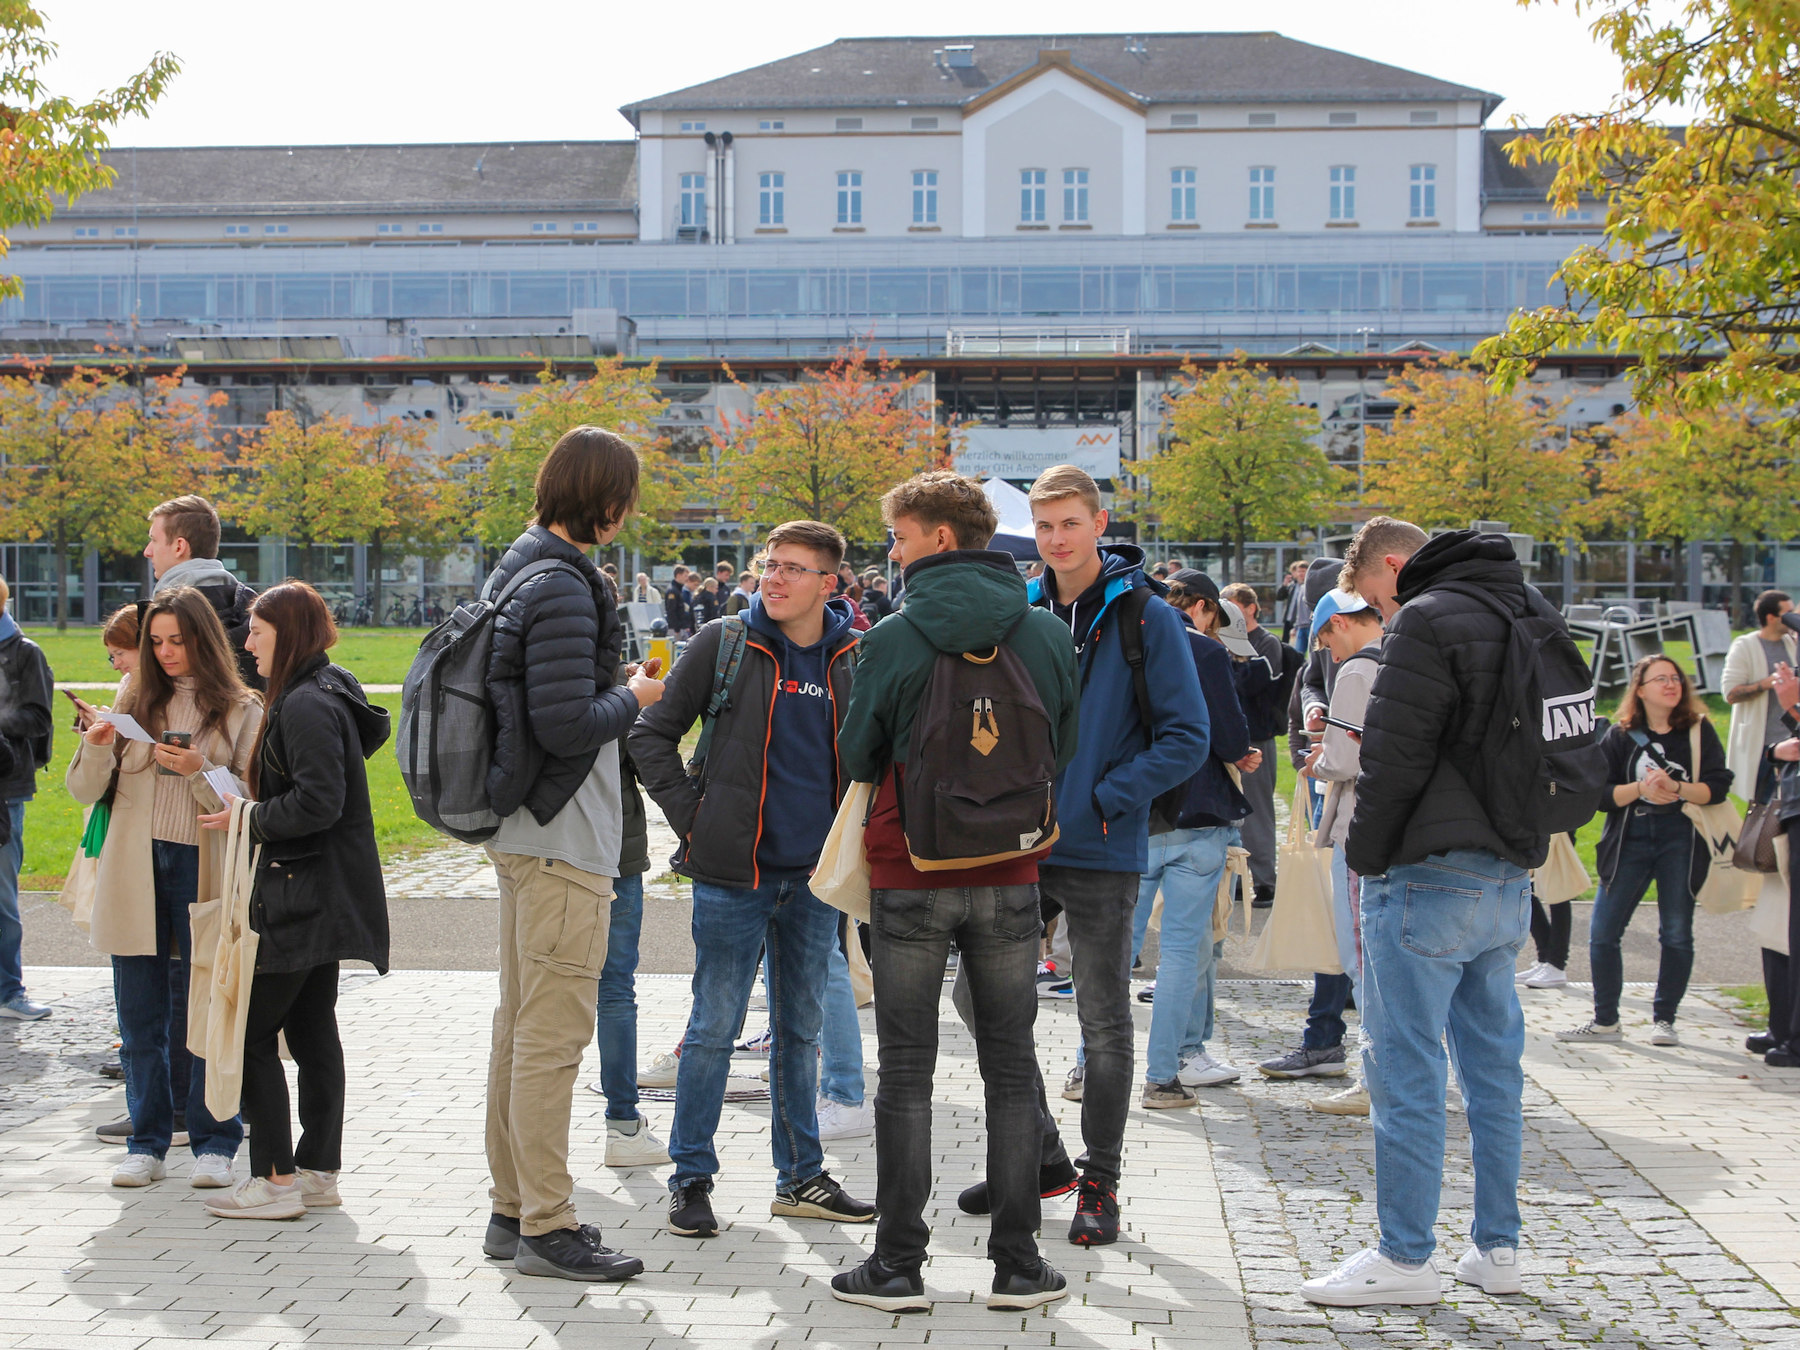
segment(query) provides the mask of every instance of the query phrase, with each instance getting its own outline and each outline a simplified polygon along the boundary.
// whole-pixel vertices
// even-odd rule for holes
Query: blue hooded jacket
[[[1195,776],[1209,753],[1209,718],[1182,616],[1165,603],[1149,603],[1143,617],[1145,668],[1154,726],[1146,730],[1140,717],[1131,674],[1113,621],[1118,598],[1133,588],[1157,589],[1142,572],[1143,552],[1133,545],[1107,545],[1100,548],[1102,594],[1098,605],[1076,604],[1076,641],[1081,684],[1080,729],[1076,755],[1055,782],[1060,836],[1046,860],[1048,864],[1090,869],[1141,873],[1147,865],[1150,803],[1163,792]],[[1030,603],[1051,609],[1051,598],[1041,577],[1028,584]]]

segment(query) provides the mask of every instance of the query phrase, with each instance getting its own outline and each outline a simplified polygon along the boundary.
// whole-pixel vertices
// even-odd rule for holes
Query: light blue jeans
[[[1485,850],[1454,850],[1419,863],[1395,866],[1384,876],[1361,878],[1363,1022],[1370,1038],[1362,1065],[1372,1105],[1380,1250],[1394,1260],[1416,1265],[1433,1254],[1445,1149],[1446,1039],[1466,1106],[1475,1181],[1472,1239],[1481,1250],[1518,1246],[1521,1220],[1517,1196],[1522,1152],[1523,1018],[1513,978],[1517,959],[1529,932],[1530,898],[1528,873]]]
[[[829,951],[821,1035],[820,1096],[843,1105],[858,1107],[863,1104],[865,1095],[863,1048],[861,1032],[846,953],[840,944],[834,940]],[[848,934],[847,940],[856,941],[854,934]]]
[[[644,895],[642,874],[616,877],[609,919],[607,954],[599,979],[596,1009],[596,1044],[600,1061],[601,1084],[606,1100],[606,1119],[626,1121],[638,1119],[637,1054],[637,1005],[635,997],[635,975],[639,962]]]
[[[1158,889],[1163,896],[1158,966],[1146,1065],[1147,1082],[1164,1083],[1176,1078],[1182,1060],[1203,1050],[1211,1028],[1217,958],[1211,931],[1217,891],[1229,847],[1238,840],[1238,829],[1232,825],[1178,830],[1150,836],[1147,868],[1141,878],[1134,920],[1134,953],[1141,950]]]

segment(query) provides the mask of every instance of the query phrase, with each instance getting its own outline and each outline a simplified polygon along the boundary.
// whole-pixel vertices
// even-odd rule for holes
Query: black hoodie
[[[1541,865],[1547,853],[1547,836],[1522,853],[1508,848],[1500,839],[1480,801],[1494,794],[1476,791],[1466,774],[1473,769],[1497,695],[1509,637],[1507,622],[1486,605],[1449,587],[1450,582],[1486,590],[1516,613],[1528,606],[1560,621],[1557,611],[1526,581],[1509,541],[1503,535],[1458,531],[1431,538],[1402,568],[1396,581],[1401,610],[1390,620],[1367,711],[1355,805],[1346,846],[1348,867],[1361,876],[1383,875],[1392,867],[1456,849],[1484,850],[1526,869]]]

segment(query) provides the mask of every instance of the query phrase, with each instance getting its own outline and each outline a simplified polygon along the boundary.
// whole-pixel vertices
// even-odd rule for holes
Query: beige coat
[[[66,787],[77,801],[88,806],[104,796],[116,762],[120,771],[105,843],[100,854],[89,936],[96,950],[110,956],[156,955],[151,821],[157,774],[150,745],[119,738],[110,746],[96,747],[82,739],[66,774]],[[195,741],[210,766],[226,766],[243,781],[264,710],[258,700],[241,704],[228,718],[229,740],[211,731]],[[223,855],[223,843],[217,832],[203,831],[199,857],[198,899],[212,898]],[[211,792],[197,774],[189,777],[189,790],[194,796],[196,814],[215,805]]]

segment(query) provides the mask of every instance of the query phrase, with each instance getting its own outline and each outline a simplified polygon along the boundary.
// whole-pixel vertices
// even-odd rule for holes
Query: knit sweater
[[[202,717],[194,699],[193,677],[178,677],[174,682],[175,690],[161,718],[163,729],[193,734],[193,747],[201,751],[207,769],[226,766],[241,782],[247,777],[251,754],[264,715],[259,701],[247,709],[235,746],[216,730],[200,735]],[[200,775],[189,778],[178,775],[157,773],[152,810],[152,839],[195,846],[201,842],[197,816],[204,809],[195,793]]]

